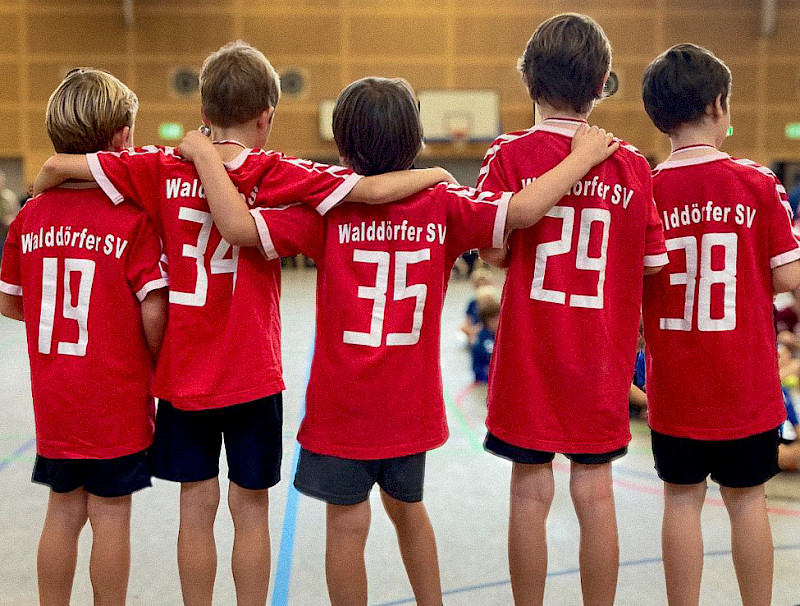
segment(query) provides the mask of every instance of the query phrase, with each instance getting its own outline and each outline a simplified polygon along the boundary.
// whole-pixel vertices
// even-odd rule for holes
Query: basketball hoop
[[[450,132],[450,138],[454,149],[461,151],[466,147],[469,136],[469,130],[465,128],[460,128],[456,129],[452,129]]]
[[[465,148],[471,132],[473,119],[472,115],[466,112],[453,112],[444,114],[445,126],[450,138],[451,143],[456,150],[460,151]]]

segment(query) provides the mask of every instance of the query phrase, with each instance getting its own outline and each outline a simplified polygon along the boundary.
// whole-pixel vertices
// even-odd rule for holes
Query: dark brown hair
[[[721,95],[723,109],[727,109],[727,100],[730,92],[732,79],[730,69],[707,49],[691,44],[679,44],[667,50],[654,60],[645,70],[642,86],[642,95],[646,112],[658,129],[669,135],[681,124],[695,122],[702,119],[709,104]]]
[[[405,80],[369,77],[353,82],[340,93],[333,111],[333,126],[334,136],[341,158],[357,173],[366,176],[410,168],[422,145],[422,127],[417,103],[412,89]]]
[[[200,75],[201,106],[206,118],[214,125],[225,128],[247,123],[269,108],[275,108],[280,97],[280,80],[273,67],[261,52],[240,40],[225,45],[207,57],[203,64]]]
[[[518,63],[518,67],[531,97],[535,102],[541,99],[558,109],[570,109],[580,113],[588,112],[593,102],[602,96],[602,89],[606,75],[610,69],[612,52],[610,44],[600,25],[586,15],[567,13],[555,16],[542,23],[535,31]]]

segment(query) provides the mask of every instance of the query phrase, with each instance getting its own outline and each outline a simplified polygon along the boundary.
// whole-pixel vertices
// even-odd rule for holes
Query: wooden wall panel
[[[778,30],[771,39],[761,39],[758,0],[537,0],[271,0],[267,3],[232,0],[135,0],[135,27],[126,29],[119,0],[0,0],[0,117],[5,127],[0,134],[0,153],[26,157],[26,177],[32,178],[39,166],[32,165],[52,152],[43,126],[45,102],[66,71],[81,64],[108,69],[136,90],[142,102],[136,136],[137,143],[157,142],[157,126],[163,121],[180,122],[188,129],[199,124],[199,99],[184,99],[170,91],[169,76],[174,67],[200,67],[205,56],[233,38],[243,38],[263,51],[279,71],[293,66],[306,75],[307,87],[297,98],[284,97],[278,109],[271,145],[288,153],[330,157],[336,154],[331,144],[318,139],[316,113],[319,100],[335,97],[350,80],[369,75],[406,77],[416,89],[497,88],[501,99],[501,119],[504,130],[527,128],[533,123],[532,105],[514,65],[538,23],[561,11],[586,12],[596,18],[609,36],[614,51],[613,66],[621,78],[619,94],[597,106],[591,122],[606,126],[648,154],[662,158],[669,148],[665,138],[652,127],[641,106],[640,91],[642,71],[657,54],[673,43],[689,41],[709,47],[732,67],[734,80],[732,104],[735,134],[725,148],[764,163],[777,159],[800,158],[800,144],[785,139],[785,123],[800,121],[800,0],[780,0]],[[483,157],[484,143],[457,149],[447,144],[430,144],[425,158],[441,156]]]
[[[446,38],[442,19],[436,16],[409,14],[400,19],[396,16],[389,16],[381,14],[374,15],[355,13],[350,17],[350,35],[347,49],[349,54],[355,56],[418,56],[422,57],[443,56],[446,51]]]
[[[296,15],[268,14],[264,15],[247,13],[242,29],[242,38],[262,51],[270,61],[275,61],[274,57],[284,55],[321,55],[325,56],[338,55],[341,48],[341,24],[339,19],[332,14],[322,15],[315,13]]]

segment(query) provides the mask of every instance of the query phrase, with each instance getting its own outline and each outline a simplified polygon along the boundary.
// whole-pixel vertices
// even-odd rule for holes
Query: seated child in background
[[[166,276],[160,267],[161,242],[146,214],[128,203],[116,207],[96,184],[71,184],[48,191],[29,200],[11,225],[0,272],[0,311],[6,316],[25,321],[30,362],[37,452],[32,481],[50,486],[49,501],[38,550],[38,579],[40,604],[69,604],[80,533],[88,518],[92,528],[91,579],[96,604],[124,605],[129,577],[131,493],[152,484],[146,449],[152,444],[155,412],[151,381],[166,318]],[[136,96],[114,76],[98,70],[83,68],[71,71],[53,93],[47,107],[46,127],[57,153],[81,153],[120,149],[130,144],[138,103]]]
[[[461,331],[466,335],[467,344],[471,345],[480,329],[480,315],[478,307],[478,292],[481,288],[488,287],[493,287],[493,279],[491,271],[483,267],[478,267],[470,274],[470,280],[476,295],[470,300],[466,309],[464,322],[461,327]]]
[[[280,480],[282,448],[282,379],[279,305],[280,267],[278,259],[267,262],[254,247],[241,250],[223,239],[213,222],[195,167],[171,148],[150,147],[84,156],[56,155],[47,162],[37,182],[38,189],[68,178],[95,179],[113,200],[128,199],[146,209],[160,229],[170,270],[169,321],[157,370],[156,391],[159,401],[153,456],[155,476],[181,484],[177,562],[184,601],[188,604],[212,603],[217,561],[214,527],[220,500],[219,460],[224,442],[228,467],[228,506],[235,529],[231,564],[238,604],[266,604],[270,569],[270,551],[268,490]],[[344,199],[384,201],[401,198],[450,177],[443,169],[428,169],[362,178],[346,168],[323,165],[262,149],[267,145],[280,92],[279,76],[261,52],[238,40],[224,46],[205,59],[200,76],[202,115],[221,158],[251,206],[271,206],[303,201],[322,213]]]
[[[637,344],[637,351],[634,368],[634,374],[629,395],[629,414],[631,419],[646,419],[647,415],[647,405],[645,367],[645,356],[644,351],[645,343],[643,333],[643,328],[640,321],[639,334]]]
[[[787,418],[782,425],[778,453],[778,463],[781,470],[786,471],[798,471],[798,465],[800,461],[800,423],[794,403],[794,398],[800,386],[800,360],[793,358],[790,350],[784,345],[778,344],[778,361],[779,371],[787,414]]]
[[[730,520],[732,555],[742,601],[746,605],[771,604],[774,553],[763,484],[777,472],[778,430],[786,415],[778,374],[772,307],[773,294],[800,287],[800,242],[793,232],[791,214],[782,185],[771,171],[747,159],[734,159],[720,149],[730,125],[731,71],[707,49],[682,43],[662,53],[645,70],[642,88],[645,109],[656,126],[669,137],[673,149],[669,158],[653,171],[653,195],[663,220],[670,263],[661,274],[646,277],[642,309],[647,343],[646,362],[649,414],[655,465],[665,489],[662,540],[667,596],[670,604],[699,604],[704,555],[701,522],[709,477],[718,484]]]
[[[440,606],[442,598],[434,534],[422,499],[426,451],[441,445],[447,437],[440,368],[440,317],[451,267],[460,253],[472,248],[502,245],[507,229],[533,224],[591,167],[617,149],[603,131],[585,127],[575,141],[576,149],[562,163],[518,194],[480,192],[443,183],[397,203],[383,206],[339,205],[323,218],[301,205],[250,211],[231,183],[208,142],[198,133],[189,133],[180,149],[196,161],[217,226],[228,241],[243,246],[259,246],[268,259],[303,251],[317,261],[317,317],[315,351],[306,399],[307,410],[297,438],[303,447],[294,484],[301,492],[327,502],[326,576],[332,605],[364,605],[368,602],[364,550],[370,523],[369,492],[377,482],[384,505],[396,527],[403,561],[419,606]],[[416,99],[406,81],[367,77],[348,86],[340,95],[333,113],[333,130],[342,160],[361,175],[409,168],[421,147],[422,129]]]
[[[484,287],[479,293],[476,300],[479,314],[480,328],[471,346],[472,365],[475,382],[488,383],[490,366],[497,328],[499,322],[500,302],[493,287]]]

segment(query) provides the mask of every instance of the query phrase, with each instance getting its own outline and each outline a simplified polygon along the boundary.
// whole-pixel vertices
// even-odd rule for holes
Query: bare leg
[[[347,506],[327,504],[326,575],[331,606],[367,606],[367,581],[364,552],[369,529],[371,516],[369,499],[361,503]]]
[[[220,493],[218,478],[211,479],[198,482],[182,483],[180,501],[180,526],[178,540],[178,566],[183,598],[185,606],[211,606],[216,572],[217,558],[214,531],[214,522],[219,503]]]
[[[701,513],[707,489],[706,481],[697,484],[685,485],[665,483],[665,502],[662,532],[662,547],[668,602],[670,606],[695,606],[699,604],[700,589],[703,565],[703,542],[701,526]]]
[[[742,599],[743,606],[769,606],[772,597],[773,565],[774,554],[772,537],[766,507],[764,484],[749,488],[735,488],[721,487],[721,493],[730,517],[733,560]]]
[[[509,548],[509,563],[513,597],[516,606],[539,606],[543,604],[547,564],[546,522],[554,494],[554,481],[551,463],[534,465],[513,463],[510,491]]]
[[[796,472],[800,470],[800,438],[789,444],[779,444],[779,454],[778,456],[779,466],[782,471],[789,471]]]
[[[580,526],[580,573],[584,606],[613,606],[616,591],[619,563],[619,549],[614,497],[612,487],[611,463],[588,465],[573,462],[571,466],[570,489],[572,499]]]
[[[77,558],[78,537],[87,519],[87,495],[82,488],[66,493],[55,493],[51,489],[46,516],[38,548],[37,566],[40,606],[69,606]]]
[[[94,596],[94,606],[125,606],[130,566],[130,529],[131,495],[114,498],[104,498],[89,494],[88,498],[87,511],[93,534],[93,539],[90,563],[90,575]]]
[[[269,500],[267,490],[248,490],[230,481],[228,496],[228,502],[235,528],[232,558],[232,568],[238,606],[262,606],[266,605],[270,570]]]
[[[423,502],[407,503],[393,498],[381,490],[381,495],[384,506],[395,527],[403,561],[418,606],[442,606],[442,594],[437,552],[434,533]]]

